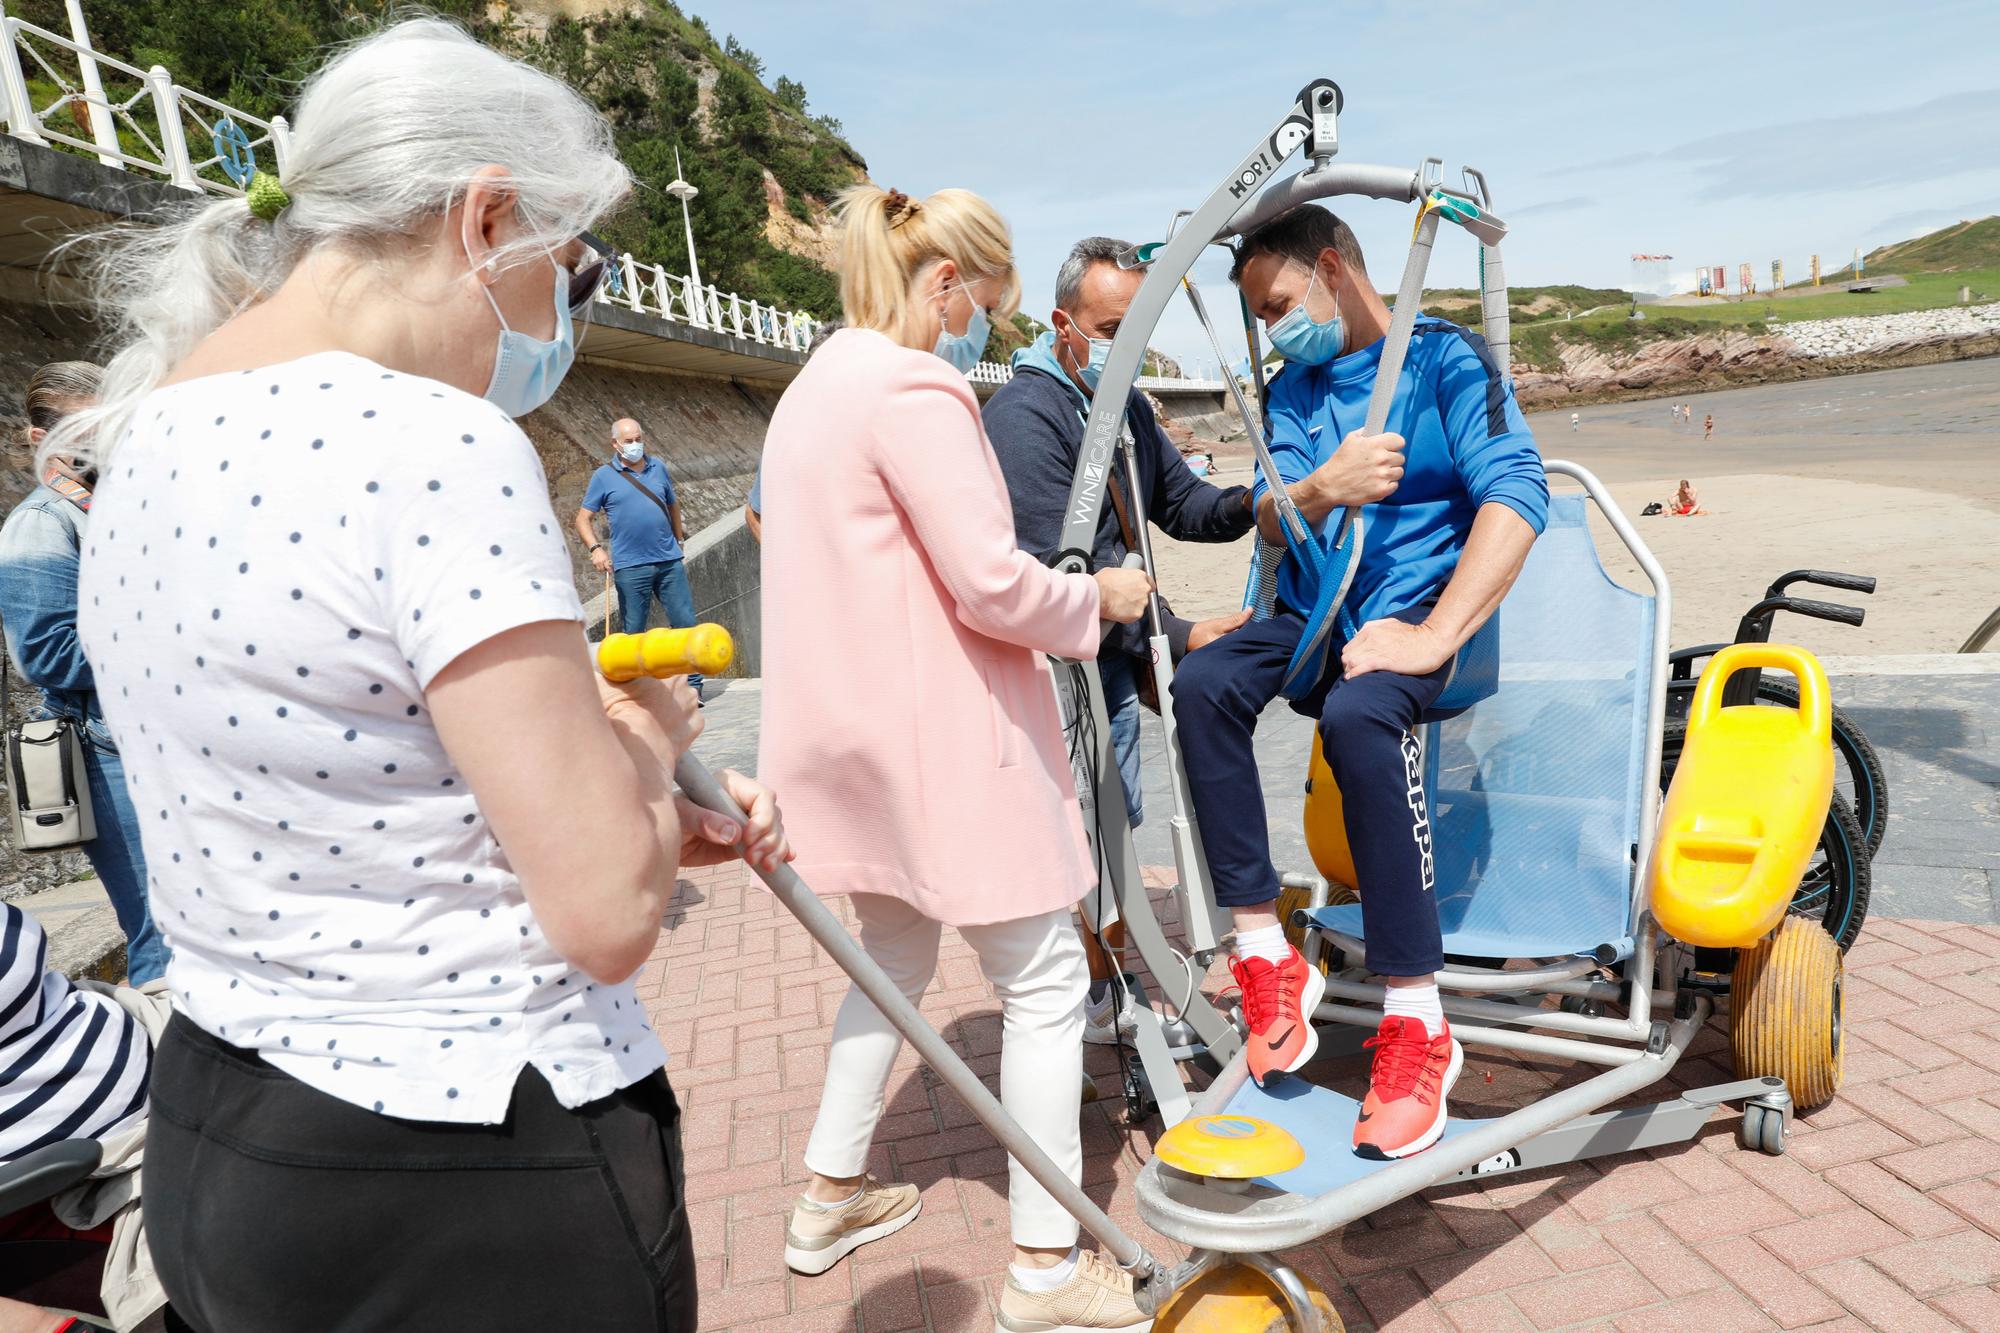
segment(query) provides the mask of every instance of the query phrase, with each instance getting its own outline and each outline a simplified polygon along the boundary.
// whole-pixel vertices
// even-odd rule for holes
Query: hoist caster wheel
[[[1739,1143],[1744,1149],[1772,1156],[1784,1155],[1785,1149],[1785,1129],[1783,1112],[1751,1101],[1745,1105],[1738,1133]]]
[[[1179,1291],[1155,1316],[1152,1333],[1295,1333],[1287,1319],[1286,1306],[1271,1281],[1255,1268],[1240,1264],[1229,1264],[1210,1270]],[[1344,1333],[1344,1324],[1325,1294],[1300,1274],[1324,1333]]]
[[[1738,1078],[1781,1077],[1799,1112],[1808,1111],[1833,1099],[1844,1070],[1843,959],[1838,945],[1815,920],[1788,915],[1769,938],[1739,952],[1732,984],[1731,1039]]]

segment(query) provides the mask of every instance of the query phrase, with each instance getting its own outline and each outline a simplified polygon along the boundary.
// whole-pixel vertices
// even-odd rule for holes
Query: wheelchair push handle
[[[1817,600],[1787,597],[1780,608],[1800,615],[1855,627],[1862,626],[1866,612],[1861,608]]]
[[[1738,643],[1768,643],[1775,614],[1782,611],[1855,627],[1862,626],[1866,612],[1861,608],[1817,600],[1774,594],[1755,604],[1741,619],[1734,641]]]
[[[1766,598],[1782,597],[1792,584],[1802,582],[1845,591],[1872,594],[1876,591],[1877,581],[1873,576],[1809,569],[1792,570],[1774,580],[1767,590]]]

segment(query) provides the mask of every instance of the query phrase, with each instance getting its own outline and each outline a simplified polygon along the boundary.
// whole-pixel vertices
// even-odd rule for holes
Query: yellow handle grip
[[[600,643],[597,653],[598,668],[607,679],[622,683],[645,675],[660,678],[696,673],[713,676],[727,669],[733,660],[733,640],[726,628],[716,624],[704,624],[686,628],[658,628],[639,634],[612,634]]]
[[[1823,669],[1814,655],[1798,646],[1769,643],[1732,644],[1717,652],[1701,675],[1690,711],[1689,732],[1721,712],[1724,685],[1736,671],[1750,668],[1783,670],[1796,678],[1800,700],[1797,720],[1810,734],[1829,735],[1831,724],[1830,687]]]

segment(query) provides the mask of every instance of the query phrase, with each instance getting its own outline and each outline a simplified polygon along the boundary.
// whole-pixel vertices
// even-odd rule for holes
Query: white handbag
[[[96,827],[90,798],[81,724],[65,717],[30,721],[5,731],[5,772],[16,850],[23,852],[53,852],[71,849],[96,839]],[[5,708],[5,672],[0,668],[0,710]]]

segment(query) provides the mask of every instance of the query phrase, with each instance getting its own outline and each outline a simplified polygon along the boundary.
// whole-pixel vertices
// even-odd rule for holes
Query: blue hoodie
[[[1358,625],[1434,601],[1450,579],[1479,507],[1492,501],[1512,507],[1539,535],[1546,521],[1548,489],[1540,455],[1506,377],[1494,365],[1482,338],[1444,320],[1419,316],[1386,428],[1406,438],[1405,474],[1389,498],[1364,508],[1365,546],[1343,611]],[[1287,484],[1301,480],[1333,455],[1345,435],[1362,428],[1384,342],[1379,341],[1320,366],[1286,365],[1268,390],[1270,449],[1280,475]],[[1289,548],[1278,569],[1279,601],[1300,614],[1309,614],[1317,602],[1318,577]],[[1312,540],[1328,555],[1341,511],[1335,510],[1313,530]],[[1254,488],[1259,501],[1268,489],[1261,474]]]

